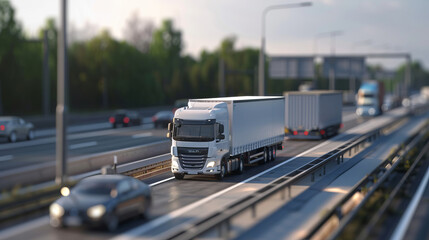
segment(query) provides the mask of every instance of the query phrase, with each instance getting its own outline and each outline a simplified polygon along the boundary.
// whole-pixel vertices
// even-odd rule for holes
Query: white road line
[[[171,220],[187,212],[204,204],[213,199],[246,183],[251,181],[258,177],[267,173],[308,153],[331,142],[332,141],[326,141],[296,156],[285,161],[262,172],[249,178],[230,187],[207,197],[191,204],[176,210],[170,213],[157,218],[145,224],[123,233],[111,239],[113,240],[126,240],[138,238],[142,234]]]
[[[153,135],[153,134],[149,132],[145,132],[147,133],[136,134],[131,137],[135,139],[138,138],[149,137]]]
[[[0,239],[6,239],[19,234],[23,232],[23,229],[29,230],[31,229],[35,229],[43,226],[44,225],[49,224],[49,216],[45,216],[38,218],[28,222],[14,226],[10,228],[0,231]]]
[[[92,142],[87,142],[83,143],[75,144],[69,146],[69,150],[74,150],[76,149],[89,147],[97,145],[97,142],[95,141],[90,141]]]
[[[3,156],[0,156],[0,163],[1,161],[5,161],[12,160],[13,159],[13,155],[7,155]]]
[[[151,184],[148,186],[152,187],[160,184],[174,179],[174,177],[172,177],[165,179]]]
[[[391,240],[399,240],[404,239],[404,236],[406,232],[414,214],[417,208],[421,198],[425,190],[428,183],[429,177],[429,168],[428,168],[424,177],[416,193],[412,199],[404,214],[396,228],[391,238]]]

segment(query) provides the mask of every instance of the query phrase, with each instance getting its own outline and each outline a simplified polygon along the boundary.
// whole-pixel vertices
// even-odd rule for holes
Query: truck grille
[[[178,147],[179,160],[180,164],[183,169],[195,170],[199,170],[203,168],[206,162],[208,152],[208,148],[188,148]]]

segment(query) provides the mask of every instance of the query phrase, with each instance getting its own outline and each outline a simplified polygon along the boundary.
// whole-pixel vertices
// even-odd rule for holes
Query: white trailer
[[[328,137],[337,134],[342,124],[342,93],[335,91],[310,91],[306,92],[284,92],[285,100],[285,133],[289,138],[300,139],[318,139]]]
[[[172,161],[171,169],[177,179],[183,179],[184,175],[192,175],[201,174],[214,175],[221,180],[226,174],[231,172],[242,173],[244,164],[251,164],[257,162],[263,163],[275,160],[277,149],[281,149],[284,136],[284,97],[255,97],[234,97],[199,99],[190,99],[187,107],[176,110],[173,122],[168,128],[168,137],[172,137],[172,145],[171,149]]]

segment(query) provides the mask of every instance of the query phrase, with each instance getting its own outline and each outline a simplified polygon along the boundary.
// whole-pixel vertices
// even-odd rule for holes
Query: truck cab
[[[173,119],[173,123],[169,125],[169,134],[172,139],[171,153],[172,157],[172,162],[171,169],[174,175],[178,179],[182,179],[185,174],[195,175],[198,174],[207,174],[211,175],[224,174],[225,169],[222,169],[221,162],[225,155],[229,155],[229,139],[224,137],[229,135],[229,123],[227,105],[226,103],[212,102],[190,102],[188,107],[184,107],[177,110]]]
[[[374,81],[368,81],[364,82],[358,91],[357,96],[357,105],[356,114],[360,116],[376,116],[382,114],[382,107],[384,96],[384,90],[382,82]]]

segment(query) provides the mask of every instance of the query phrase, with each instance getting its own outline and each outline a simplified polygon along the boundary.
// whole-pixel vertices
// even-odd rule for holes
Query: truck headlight
[[[360,116],[361,114],[362,116],[363,110],[361,108],[357,108],[356,110],[356,114]]]
[[[215,161],[211,161],[207,164],[207,168],[213,168],[215,165]]]
[[[51,205],[49,209],[50,215],[54,217],[60,217],[64,215],[64,208],[60,205],[56,203],[55,203],[51,204]]]
[[[87,210],[87,214],[90,218],[94,218],[95,219],[99,218],[104,215],[104,214],[106,210],[104,206],[104,205],[99,204],[101,205],[98,205],[91,207]]]
[[[175,169],[178,169],[179,168],[178,165],[177,161],[173,160],[172,159],[172,163],[171,167]]]
[[[370,108],[368,111],[369,114],[371,115],[375,115],[376,110],[374,108]]]
[[[176,157],[178,156],[178,154],[177,147],[173,146],[171,148],[171,154]]]

